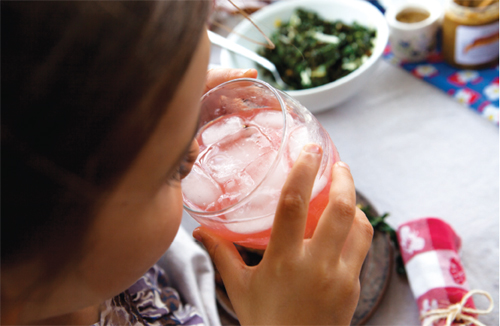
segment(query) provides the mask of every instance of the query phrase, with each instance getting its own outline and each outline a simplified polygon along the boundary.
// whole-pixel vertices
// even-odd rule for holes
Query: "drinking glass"
[[[332,165],[340,159],[338,153],[328,134],[313,115],[304,107],[288,95],[259,80],[243,78],[223,83],[206,93],[201,100],[200,120],[196,137],[201,150],[191,172],[182,182],[184,209],[199,223],[221,237],[248,248],[265,249],[268,243],[275,214],[282,188],[291,169],[302,149],[306,144],[313,143],[320,145],[323,150],[322,162],[314,182],[307,219],[305,238],[311,238],[321,214],[328,202]]]

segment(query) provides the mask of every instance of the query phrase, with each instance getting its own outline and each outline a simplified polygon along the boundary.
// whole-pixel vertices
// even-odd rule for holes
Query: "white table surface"
[[[380,213],[390,212],[387,222],[395,228],[400,224],[413,218],[433,216],[441,218],[449,223],[462,239],[462,261],[471,289],[480,289],[490,292],[495,302],[494,312],[478,318],[486,325],[499,325],[499,128],[472,110],[461,105],[440,90],[418,79],[401,69],[381,60],[373,76],[355,97],[341,105],[316,115],[328,132],[338,149],[342,160],[350,165],[357,189],[368,198]],[[417,306],[406,278],[401,277],[394,272],[384,298],[367,325],[420,325]],[[182,224],[189,231],[193,230],[197,223],[185,214]],[[487,308],[487,301],[481,297],[476,297],[477,308]],[[211,63],[218,63],[218,49],[214,48]]]

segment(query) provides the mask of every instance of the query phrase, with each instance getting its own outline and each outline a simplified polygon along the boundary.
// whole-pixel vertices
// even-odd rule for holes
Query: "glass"
[[[269,240],[272,224],[282,188],[294,162],[305,144],[315,143],[321,146],[323,150],[322,162],[316,177],[309,207],[305,238],[311,237],[321,214],[328,202],[332,165],[339,160],[339,155],[328,134],[313,115],[293,98],[262,81],[253,79],[237,79],[220,85],[205,94],[201,100],[200,119],[196,138],[200,147],[200,152],[191,172],[182,182],[182,190],[185,210],[198,222],[223,238],[246,247],[258,249],[265,249]]]

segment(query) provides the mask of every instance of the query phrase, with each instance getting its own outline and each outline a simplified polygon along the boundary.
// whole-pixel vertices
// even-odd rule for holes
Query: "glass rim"
[[[268,170],[260,182],[255,185],[251,191],[235,203],[222,209],[214,211],[200,211],[186,206],[184,199],[184,193],[182,193],[183,199],[183,207],[188,213],[192,213],[214,221],[228,223],[236,223],[236,222],[253,220],[261,218],[260,216],[235,220],[229,220],[221,219],[218,215],[234,211],[248,202],[251,197],[276,168],[283,154],[284,148],[285,138],[287,131],[287,109],[284,100],[277,89],[268,83],[258,79],[248,78],[238,78],[222,83],[210,90],[201,97],[200,103],[204,101],[209,96],[227,85],[242,82],[250,82],[264,87],[271,91],[278,100],[281,110],[283,118],[283,126],[280,146],[272,163]],[[211,121],[209,121],[202,126],[199,126],[195,138],[197,138],[198,134],[202,127]]]

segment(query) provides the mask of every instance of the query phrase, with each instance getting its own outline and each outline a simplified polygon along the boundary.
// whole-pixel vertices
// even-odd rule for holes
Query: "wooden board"
[[[393,249],[388,235],[381,232],[375,231],[371,246],[360,273],[360,281],[361,287],[360,298],[352,320],[351,325],[361,325],[365,324],[375,311],[380,303],[386,290],[393,267]],[[219,313],[222,325],[239,325],[238,321],[219,275],[216,275],[216,294]],[[373,216],[379,216],[367,199],[359,193],[357,193],[357,202],[362,205],[371,207]]]

